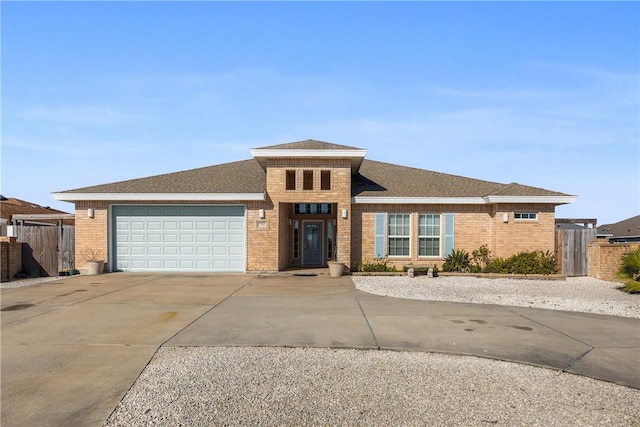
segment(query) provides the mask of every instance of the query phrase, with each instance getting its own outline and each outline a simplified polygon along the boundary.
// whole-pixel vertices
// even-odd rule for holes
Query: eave
[[[352,198],[352,203],[359,204],[458,204],[472,204],[470,205],[486,204],[509,203],[520,204],[526,203],[533,204],[552,204],[556,205],[572,203],[577,200],[577,196],[496,196],[474,197],[378,197],[356,196]]]
[[[74,202],[79,201],[158,201],[256,201],[265,201],[265,193],[167,193],[62,193],[52,193],[53,198],[60,201]]]
[[[489,195],[482,198],[489,204],[506,203],[515,203],[520,204],[525,203],[548,204],[553,204],[557,205],[574,203],[577,199],[577,196],[566,195],[558,196],[548,195],[550,196],[503,196]]]
[[[251,150],[251,154],[259,163],[264,170],[266,170],[267,164],[267,159],[272,158],[339,158],[351,160],[351,170],[352,174],[356,174],[361,166],[367,151],[362,149],[342,149],[338,150],[318,149],[262,149],[259,148]]]

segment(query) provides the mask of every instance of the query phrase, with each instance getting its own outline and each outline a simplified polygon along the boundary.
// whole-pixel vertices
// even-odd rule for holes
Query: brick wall
[[[620,267],[623,254],[640,246],[640,243],[626,243],[610,244],[606,241],[600,239],[592,241],[588,246],[587,253],[587,276],[609,281],[620,281],[617,275]]]
[[[109,202],[94,201],[96,202],[80,202],[76,203],[75,221],[75,248],[76,268],[82,270],[86,269],[87,258],[90,252],[94,252],[98,257],[103,259],[108,262],[109,249],[108,246],[108,212]],[[93,209],[93,218],[89,218],[88,213],[89,209]]]
[[[410,263],[421,265],[442,265],[443,257],[421,257],[417,256],[418,228],[418,214],[438,213],[436,214],[455,213],[455,248],[469,253],[483,245],[487,245],[493,257],[507,257],[522,251],[540,250],[553,252],[555,248],[555,217],[553,205],[403,205],[398,206],[394,205],[359,204],[353,206],[353,243],[352,258],[357,265],[361,261],[373,261],[375,245],[374,237],[375,213],[400,213],[411,214],[411,257],[389,258],[389,262],[399,268]],[[538,212],[538,219],[534,221],[514,221],[514,212]],[[503,214],[508,214],[508,222],[504,222]],[[444,241],[441,241],[441,254],[444,250]],[[441,224],[441,235],[445,233]]]
[[[0,278],[3,282],[12,280],[18,272],[22,270],[22,243],[16,241],[15,237],[0,236]]]
[[[261,248],[254,253],[258,259],[249,258],[248,270],[282,270],[291,264],[291,240],[289,220],[293,218],[290,206],[297,203],[324,203],[335,204],[337,210],[332,215],[336,219],[337,249],[336,259],[350,266],[351,260],[351,166],[349,159],[315,158],[311,159],[297,158],[269,159],[267,166],[267,192],[270,202],[264,213],[272,232],[264,235],[260,242]],[[286,171],[296,171],[295,189],[286,190]],[[313,175],[313,190],[304,190],[304,171],[311,171]],[[330,171],[330,190],[321,190],[321,181],[322,171]],[[341,218],[341,211],[346,208],[349,213],[347,219]],[[254,245],[253,239],[248,241]],[[312,217],[304,217],[305,220]]]
[[[109,206],[114,205],[190,205],[222,205],[226,204],[247,206],[247,231],[246,235],[247,241],[247,258],[251,254],[259,264],[257,270],[274,270],[278,268],[263,263],[265,257],[255,256],[260,251],[269,248],[269,244],[272,240],[268,233],[269,227],[266,234],[256,232],[259,213],[259,209],[268,209],[269,203],[258,201],[246,202],[220,201],[166,202],[132,201],[119,201],[84,201],[76,203],[75,222],[76,220],[75,237],[76,268],[81,270],[86,268],[86,259],[83,255],[90,250],[97,251],[104,259],[108,268],[110,265],[109,252]],[[89,218],[88,209],[93,209],[93,218]]]

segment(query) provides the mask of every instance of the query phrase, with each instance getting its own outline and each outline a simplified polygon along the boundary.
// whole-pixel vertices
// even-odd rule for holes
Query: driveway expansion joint
[[[360,302],[356,293],[354,293],[354,297],[364,318],[365,321],[374,341],[376,349],[379,350],[381,349],[376,336],[371,325],[367,316]]]

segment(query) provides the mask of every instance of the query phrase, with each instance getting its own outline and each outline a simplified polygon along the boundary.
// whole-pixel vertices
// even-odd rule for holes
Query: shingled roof
[[[259,149],[267,149],[271,150],[275,149],[292,150],[360,150],[360,148],[353,147],[335,144],[311,139],[307,139],[307,140],[288,143],[264,147],[260,147]]]
[[[504,184],[437,172],[369,160],[365,160],[352,185],[352,196],[367,197],[466,197],[483,197],[491,195],[500,196],[569,196],[566,194],[514,183],[510,184]]]
[[[63,192],[64,193],[196,193],[261,193],[266,191],[266,174],[257,161],[252,159],[241,161],[154,176],[80,188]]]
[[[364,159],[360,159],[361,164],[353,178],[351,195],[362,202],[369,198],[484,198],[490,196],[498,198],[503,197],[574,197],[566,194],[514,183],[506,184],[481,180]],[[110,199],[117,199],[118,195],[171,195],[171,200],[177,200],[181,194],[248,195],[264,194],[266,190],[266,173],[258,158],[155,176],[81,188],[53,194],[60,200],[81,200],[73,195],[91,195],[92,200],[99,199],[101,193]],[[334,153],[341,150],[347,151],[361,149],[313,140],[306,140],[297,142],[266,147],[257,150],[330,150]],[[558,203],[566,202],[558,199]]]

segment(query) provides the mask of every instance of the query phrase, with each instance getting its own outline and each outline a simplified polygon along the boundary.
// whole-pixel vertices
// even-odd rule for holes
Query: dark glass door
[[[307,222],[304,224],[303,253],[303,265],[308,266],[323,266],[323,222]]]

